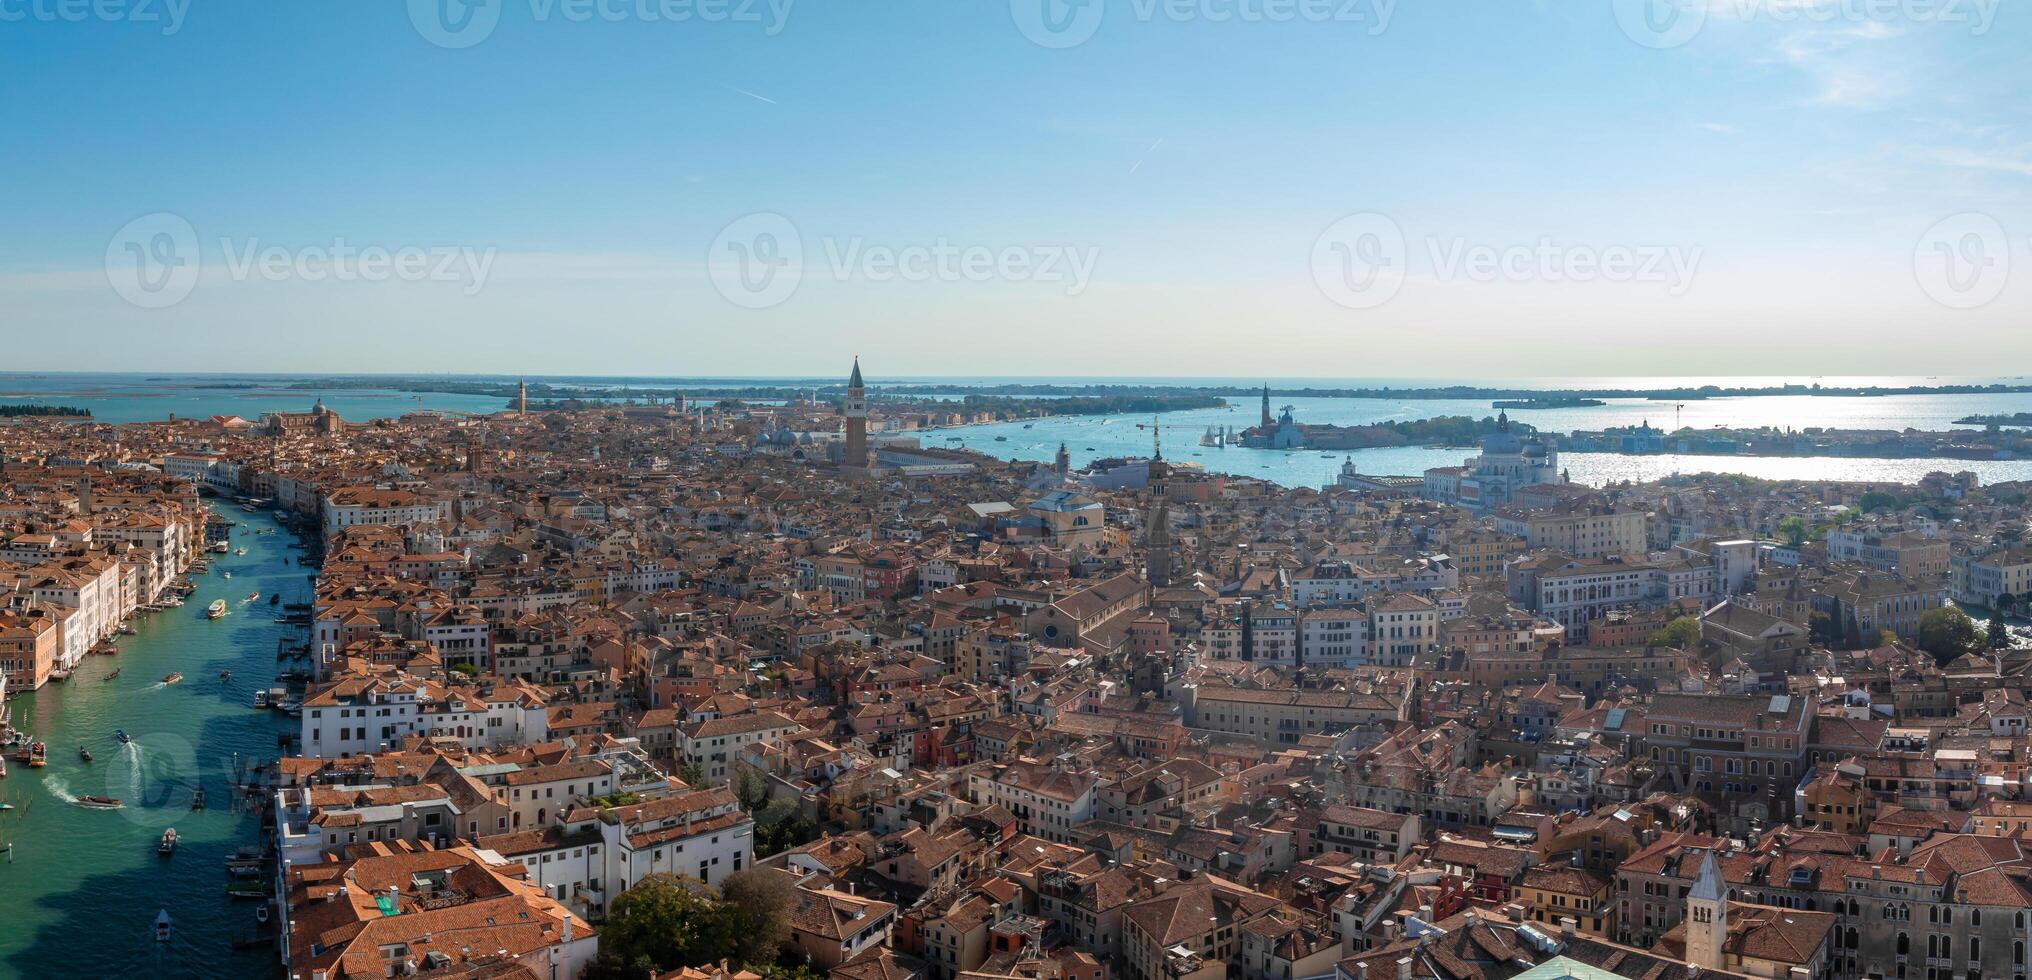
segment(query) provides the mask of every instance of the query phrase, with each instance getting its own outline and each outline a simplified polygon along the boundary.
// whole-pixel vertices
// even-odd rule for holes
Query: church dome
[[[1518,454],[1522,449],[1522,442],[1514,433],[1510,432],[1507,420],[1507,413],[1499,413],[1497,430],[1484,438],[1482,446],[1484,453],[1503,455]]]

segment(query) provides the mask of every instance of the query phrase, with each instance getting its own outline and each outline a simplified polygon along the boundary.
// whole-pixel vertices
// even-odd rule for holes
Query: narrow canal
[[[228,899],[224,863],[241,847],[261,842],[259,819],[236,800],[232,787],[239,764],[277,756],[277,733],[293,730],[293,720],[251,707],[256,692],[276,684],[279,672],[304,662],[277,660],[278,640],[302,635],[302,629],[275,622],[286,604],[310,601],[310,569],[294,563],[305,552],[267,513],[248,513],[225,501],[211,506],[236,521],[231,544],[247,554],[212,554],[210,573],[191,577],[197,590],[182,606],[137,616],[137,635],[120,637],[118,655],[88,657],[71,679],[9,701],[13,724],[48,744],[48,765],[37,770],[10,760],[0,787],[0,846],[11,844],[11,862],[0,852],[0,977],[101,976],[268,976],[279,972],[268,946],[234,947],[257,932],[256,901]],[[118,798],[122,808],[96,811],[76,804],[83,795]],[[173,918],[171,938],[158,943],[152,923],[163,909]],[[160,836],[174,826],[181,843],[168,858],[156,852]],[[230,610],[222,619],[207,620],[206,606],[222,598]],[[202,788],[206,807],[192,811],[193,790]],[[134,739],[124,747],[113,738],[116,729]],[[162,682],[172,671],[184,675],[179,683]],[[83,762],[81,746],[95,757]]]

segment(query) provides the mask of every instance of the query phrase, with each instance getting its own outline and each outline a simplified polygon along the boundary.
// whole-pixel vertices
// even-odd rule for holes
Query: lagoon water
[[[2031,394],[1908,395],[1874,397],[1774,396],[1707,399],[1676,404],[1645,399],[1608,399],[1605,406],[1513,412],[1511,418],[1552,431],[1592,430],[1650,422],[1655,427],[1835,427],[1855,429],[1953,429],[1952,420],[1971,414],[2032,412]],[[1320,486],[1331,481],[1345,458],[1371,475],[1420,475],[1425,468],[1461,464],[1476,449],[1407,447],[1338,452],[1203,448],[1197,442],[1210,426],[1248,427],[1260,419],[1260,400],[1232,407],[1166,413],[1161,417],[1166,457],[1200,465],[1211,472],[1253,476],[1288,486]],[[1630,456],[1600,453],[1561,453],[1561,461],[1575,482],[1591,485],[1705,472],[1745,474],[1767,479],[1884,480],[1912,482],[1931,471],[1975,471],[1984,482],[2032,478],[2032,461],[1675,455]],[[1049,460],[1063,440],[1076,468],[1095,458],[1148,455],[1153,445],[1147,419],[1117,416],[1056,418],[956,428],[925,434],[926,445],[961,446],[1005,459]],[[1279,400],[1273,392],[1273,413],[1290,404],[1299,421],[1352,425],[1453,415],[1494,416],[1489,400],[1296,398]]]
[[[487,413],[503,410],[507,402],[497,397],[435,393],[406,393],[392,390],[339,388],[295,389],[288,385],[318,379],[306,376],[240,375],[151,375],[98,373],[0,374],[0,405],[36,404],[84,408],[92,412],[94,421],[116,423],[163,420],[173,415],[182,418],[235,415],[252,420],[267,411],[307,412],[319,399],[345,419],[356,421],[395,416],[418,410]]]

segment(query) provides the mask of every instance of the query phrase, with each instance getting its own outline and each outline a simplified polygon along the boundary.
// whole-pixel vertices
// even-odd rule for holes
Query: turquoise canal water
[[[265,976],[277,971],[271,948],[233,949],[233,939],[255,932],[255,901],[226,898],[224,863],[239,847],[261,841],[260,821],[233,801],[236,762],[275,758],[278,734],[293,729],[289,718],[250,707],[255,690],[271,686],[291,662],[276,660],[278,641],[302,629],[273,622],[283,611],[268,598],[279,593],[284,603],[310,600],[310,569],[290,563],[296,540],[267,515],[214,504],[238,523],[231,538],[247,555],[212,555],[211,573],[192,577],[198,591],[182,606],[136,617],[137,635],[121,637],[118,656],[88,656],[72,678],[10,700],[12,723],[47,742],[49,764],[38,770],[11,761],[0,794],[14,809],[0,813],[0,842],[13,844],[11,864],[0,854],[0,977],[103,976]],[[84,794],[122,799],[122,810],[86,810],[72,802]],[[174,919],[171,942],[156,943],[152,920],[165,908]],[[171,858],[156,854],[162,830],[174,826],[182,842]],[[203,611],[214,599],[226,599],[231,613],[214,622]],[[194,786],[205,790],[206,810],[189,809]],[[123,729],[135,742],[122,748],[112,735]],[[185,676],[179,684],[161,683],[172,670]],[[82,763],[78,747],[88,747],[96,761]]]

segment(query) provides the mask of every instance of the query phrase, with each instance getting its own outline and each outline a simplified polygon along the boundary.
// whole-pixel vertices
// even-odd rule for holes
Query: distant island
[[[2032,427],[2032,413],[2019,412],[2009,414],[1971,415],[1956,419],[1952,424],[2007,427]]]
[[[1680,387],[1535,389],[1452,385],[1400,387],[1374,386],[1279,388],[1282,397],[1468,400],[1514,399],[1534,402],[1616,398],[1687,401],[1729,397],[1792,396],[1839,397],[1873,397],[1909,395],[2032,394],[2032,384],[1965,384],[1886,386],[1831,386],[1792,383],[1772,385],[1733,387],[1710,385]],[[752,400],[788,400],[800,396],[824,400],[844,395],[843,379],[746,383],[724,379],[690,379],[618,378],[604,384],[556,384],[532,381],[528,385],[530,398],[595,400],[664,399],[681,394],[688,398],[740,398]],[[961,394],[1023,398],[1109,398],[1193,395],[1228,398],[1255,396],[1262,390],[1256,386],[1086,383],[1002,383],[988,384],[942,383],[871,385],[872,396],[949,398]],[[354,377],[300,380],[287,387],[304,390],[384,390],[490,396],[513,399],[518,383],[421,377]],[[1563,404],[1530,407],[1568,407]]]
[[[1579,397],[1539,397],[1527,399],[1503,399],[1492,402],[1491,407],[1504,410],[1535,409],[1549,409],[1604,406],[1606,402],[1600,399]]]
[[[87,409],[69,406],[31,405],[0,405],[0,417],[47,417],[70,418],[92,418],[92,413]]]

